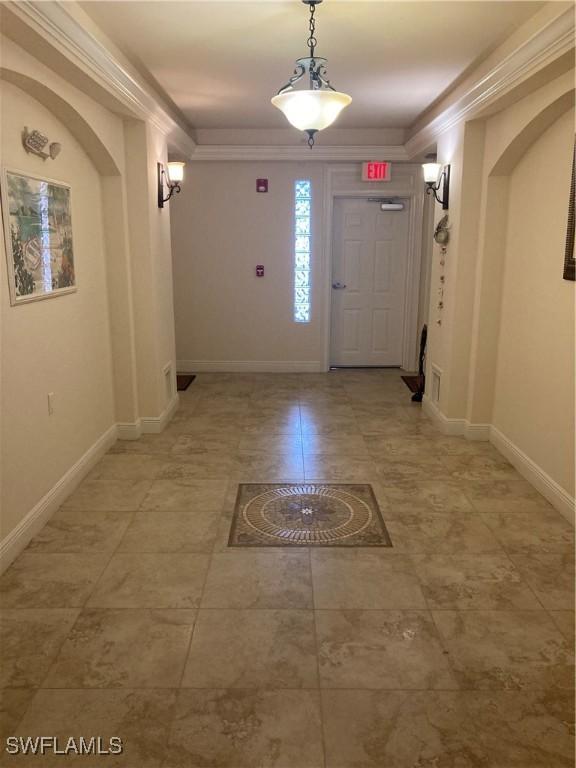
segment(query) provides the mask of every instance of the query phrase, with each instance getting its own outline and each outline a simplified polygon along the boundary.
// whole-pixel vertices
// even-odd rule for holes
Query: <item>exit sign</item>
[[[391,166],[390,162],[377,161],[363,162],[362,169],[362,181],[375,181],[382,182],[390,180]]]

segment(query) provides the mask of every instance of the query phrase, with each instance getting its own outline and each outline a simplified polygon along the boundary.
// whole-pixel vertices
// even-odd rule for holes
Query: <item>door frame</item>
[[[324,313],[323,352],[323,371],[330,370],[333,246],[334,202],[338,198],[367,199],[373,197],[392,197],[410,200],[405,300],[403,316],[402,368],[406,370],[416,370],[418,357],[418,322],[420,278],[422,255],[424,192],[424,185],[416,182],[420,180],[421,166],[414,164],[396,164],[393,171],[403,168],[406,173],[398,179],[383,185],[369,186],[369,181],[360,186],[349,183],[341,188],[335,181],[336,174],[357,174],[358,165],[341,165],[325,168],[324,183],[323,220],[324,241],[323,250]]]

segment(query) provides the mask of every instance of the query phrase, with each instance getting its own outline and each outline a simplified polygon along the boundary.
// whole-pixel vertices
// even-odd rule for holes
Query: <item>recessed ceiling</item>
[[[292,74],[294,59],[307,55],[308,9],[300,0],[263,0],[259,2],[140,0],[128,1],[82,2],[83,8],[118,47],[157,82],[195,128],[286,128],[285,118],[270,104],[270,99]],[[374,2],[325,0],[317,9],[317,55],[328,58],[328,76],[337,89],[351,94],[353,102],[336,124],[342,128],[362,128],[407,127],[467,69],[493,49],[542,6],[542,2]]]

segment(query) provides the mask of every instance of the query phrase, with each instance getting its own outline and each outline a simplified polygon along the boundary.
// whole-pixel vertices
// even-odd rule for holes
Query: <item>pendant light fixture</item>
[[[301,0],[310,8],[309,30],[310,34],[307,43],[311,53],[308,57],[297,59],[294,74],[286,85],[281,88],[276,96],[271,99],[273,105],[282,111],[292,125],[308,134],[308,144],[312,149],[316,132],[330,126],[336,119],[342,110],[352,102],[350,95],[336,91],[326,78],[326,59],[314,56],[317,43],[315,35],[315,8],[323,0]],[[309,78],[309,89],[297,89],[293,86],[306,76]]]

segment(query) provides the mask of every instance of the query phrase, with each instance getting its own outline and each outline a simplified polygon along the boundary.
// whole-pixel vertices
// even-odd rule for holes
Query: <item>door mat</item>
[[[420,377],[417,375],[408,375],[401,377],[411,392],[415,393],[419,391],[419,385]]]
[[[194,380],[197,376],[190,374],[177,374],[177,391],[185,391],[190,385]]]
[[[367,546],[391,547],[392,543],[381,514],[371,486],[367,484],[239,484],[228,545],[245,547],[294,546],[348,547]]]

